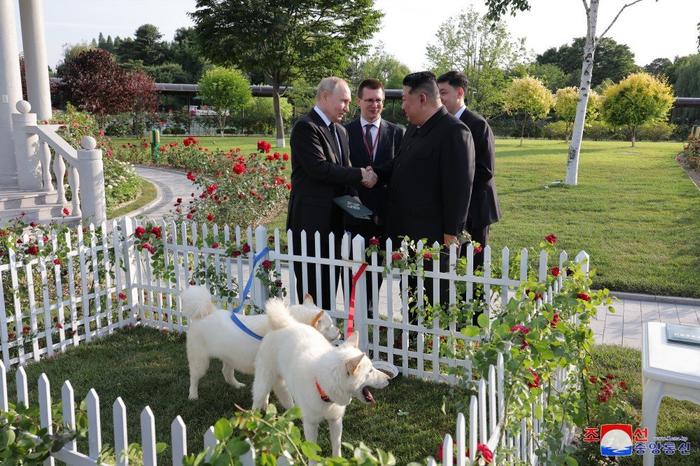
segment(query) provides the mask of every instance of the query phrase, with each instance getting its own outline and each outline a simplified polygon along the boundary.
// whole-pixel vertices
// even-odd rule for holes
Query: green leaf
[[[566,456],[564,461],[565,461],[566,466],[578,466],[578,462],[577,461],[574,457],[568,456]]]
[[[303,454],[310,460],[315,461],[319,461],[321,458],[318,453],[320,452],[320,448],[317,444],[308,441],[304,441],[300,447]]]
[[[222,441],[229,437],[232,433],[233,429],[230,422],[227,419],[223,418],[217,421],[214,426],[214,435],[217,440]]]
[[[477,321],[478,325],[482,328],[487,328],[489,323],[488,316],[484,313],[483,313],[478,316]]]
[[[226,443],[226,448],[230,455],[235,458],[240,456],[248,452],[250,448],[250,444],[239,438],[235,438]]]
[[[471,326],[466,326],[461,329],[460,332],[465,336],[471,338],[475,337],[479,334],[481,329],[479,327],[470,325]]]
[[[0,433],[0,450],[4,450],[10,445],[14,443],[15,439],[15,434],[14,430],[8,429],[3,429]]]

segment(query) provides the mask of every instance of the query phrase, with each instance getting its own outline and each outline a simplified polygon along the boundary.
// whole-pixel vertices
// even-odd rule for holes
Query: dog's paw
[[[191,393],[188,395],[188,399],[191,400],[198,400],[198,394],[196,393]]]
[[[239,389],[243,388],[247,385],[236,380],[233,381],[229,382],[234,388]]]

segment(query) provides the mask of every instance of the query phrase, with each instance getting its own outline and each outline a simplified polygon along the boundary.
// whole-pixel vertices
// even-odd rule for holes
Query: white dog
[[[334,347],[315,329],[307,325],[301,325],[293,319],[284,304],[279,300],[270,300],[265,307],[273,330],[264,337],[255,361],[255,376],[253,386],[253,409],[263,409],[267,406],[270,390],[274,390],[281,404],[288,409],[295,403],[301,408],[305,438],[316,443],[319,424],[325,419],[329,424],[333,456],[341,456],[342,420],[346,407],[354,397],[365,403],[373,403],[374,399],[368,387],[383,388],[389,384],[389,376],[375,368],[370,360],[358,347],[357,332],[340,346]]]
[[[189,399],[198,399],[198,383],[208,369],[211,358],[219,358],[223,363],[222,372],[227,383],[237,388],[245,386],[235,378],[235,370],[248,374],[253,374],[256,355],[261,341],[247,334],[235,323],[231,320],[231,311],[217,309],[207,288],[203,286],[194,286],[186,289],[181,295],[183,312],[188,318],[189,323],[186,346],[190,376]],[[314,327],[331,341],[339,338],[339,331],[328,314],[314,305],[312,296],[306,294],[303,305],[295,305],[290,308],[292,317],[300,322]],[[267,315],[241,315],[237,316],[243,324],[256,334],[263,336],[270,330]]]

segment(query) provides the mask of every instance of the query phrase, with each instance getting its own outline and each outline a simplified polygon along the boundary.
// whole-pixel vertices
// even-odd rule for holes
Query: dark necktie
[[[331,134],[331,138],[333,142],[334,153],[336,153],[338,162],[339,164],[343,165],[343,160],[342,153],[339,146],[339,139],[337,135],[336,124],[332,122],[329,125],[329,129]]]
[[[369,153],[370,158],[372,161],[374,156],[373,152],[373,148],[374,148],[371,129],[373,125],[369,124],[365,124],[365,130],[364,137],[366,146]]]

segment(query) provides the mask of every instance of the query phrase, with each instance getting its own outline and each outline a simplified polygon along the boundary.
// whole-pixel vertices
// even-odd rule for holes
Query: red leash
[[[347,337],[349,337],[353,334],[354,330],[355,299],[356,285],[357,282],[366,269],[368,264],[366,263],[362,263],[359,268],[357,272],[353,275],[350,296]]]

